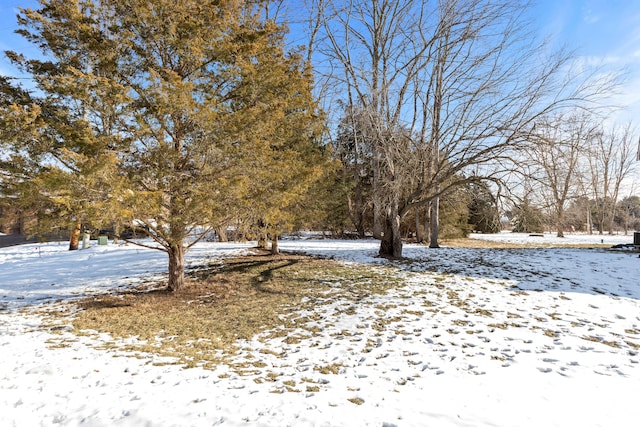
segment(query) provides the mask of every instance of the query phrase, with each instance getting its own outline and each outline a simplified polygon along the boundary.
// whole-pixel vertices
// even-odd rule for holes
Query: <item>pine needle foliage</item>
[[[153,241],[148,245],[168,253],[169,262],[168,289],[176,291],[184,286],[184,252],[215,227],[234,218],[252,197],[263,210],[287,207],[316,175],[322,161],[316,141],[322,119],[311,93],[313,78],[298,54],[284,49],[285,28],[263,17],[265,2],[236,0],[201,1],[145,0],[41,0],[39,10],[22,10],[19,15],[20,33],[43,51],[46,59],[29,59],[13,51],[7,55],[33,77],[38,87],[37,100],[22,103],[30,108],[19,108],[23,123],[31,117],[42,122],[29,127],[35,135],[26,142],[17,136],[16,143],[38,146],[38,156],[29,159],[41,168],[28,182],[43,181],[38,194],[46,194],[50,203],[66,212],[66,217],[95,223],[116,222],[142,228]]]

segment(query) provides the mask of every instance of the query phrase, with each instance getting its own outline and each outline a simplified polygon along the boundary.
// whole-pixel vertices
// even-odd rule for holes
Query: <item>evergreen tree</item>
[[[351,199],[353,187],[350,181],[345,179],[343,167],[336,161],[329,163],[323,174],[310,190],[302,204],[304,208],[303,214],[298,217],[301,222],[297,227],[315,230],[329,231],[334,235],[344,235],[346,230],[347,235],[355,228],[359,237],[364,237],[364,223],[361,229],[362,235],[354,225],[351,215]]]
[[[544,229],[544,222],[543,215],[540,209],[531,204],[530,200],[528,198],[524,198],[521,203],[514,208],[511,220],[513,224],[513,232],[526,233],[542,233]]]
[[[440,219],[439,225],[440,231],[440,237],[445,238],[458,238],[467,237],[472,230],[469,220],[469,211],[470,195],[463,186],[454,187],[447,193],[441,196],[439,201]]]
[[[89,217],[94,226],[99,226],[113,219],[114,212],[109,199],[113,193],[110,189],[119,182],[114,166],[116,159],[113,149],[113,139],[106,136],[111,130],[105,120],[105,108],[95,105],[87,79],[79,78],[80,71],[75,66],[75,58],[61,47],[54,55],[64,57],[65,61],[28,60],[13,52],[8,52],[8,56],[27,73],[31,73],[38,88],[46,96],[36,96],[4,79],[0,85],[2,104],[0,108],[0,135],[6,160],[0,163],[5,177],[2,182],[2,194],[12,199],[13,206],[20,211],[31,213],[38,219],[25,230],[30,234],[42,234],[59,227],[67,228],[71,223],[70,249],[77,249],[81,228]],[[23,32],[29,39],[33,36],[29,33]]]
[[[327,159],[320,138],[323,131],[323,121],[312,95],[310,70],[304,65],[299,54],[284,55],[283,38],[280,39],[256,52],[256,60],[243,69],[242,82],[238,89],[239,98],[247,107],[249,114],[238,114],[243,121],[240,125],[252,129],[245,144],[252,147],[251,138],[258,142],[257,150],[250,154],[255,165],[253,180],[260,185],[249,185],[243,210],[250,213],[250,221],[258,225],[258,232],[264,239],[260,239],[264,246],[267,233],[272,238],[272,252],[278,253],[277,241],[280,234],[293,230],[297,217],[301,213],[299,208],[308,190],[321,175]],[[299,70],[295,74],[290,70]]]
[[[344,201],[347,205],[348,214],[353,227],[361,238],[365,236],[367,223],[372,224],[371,230],[375,229],[375,216],[376,202],[374,194],[374,173],[373,150],[371,131],[368,127],[366,116],[363,111],[359,111],[355,108],[349,108],[346,115],[341,120],[338,126],[337,135],[333,143],[335,156],[341,165],[339,177],[341,188],[345,190]]]
[[[473,227],[473,231],[484,233],[499,233],[501,228],[499,212],[495,198],[491,192],[489,187],[486,183],[480,182],[474,182],[467,185],[467,192],[470,199],[468,207],[469,211],[469,224]]]
[[[593,207],[594,203],[585,196],[575,198],[571,201],[566,211],[565,220],[568,227],[574,231],[587,232],[592,233],[592,227]]]
[[[617,214],[616,219],[616,223],[624,230],[625,234],[630,230],[640,230],[640,197],[633,195],[625,198],[619,202],[616,210]]]
[[[53,137],[36,141],[45,144],[42,153],[63,153],[47,166],[57,179],[46,179],[63,198],[51,198],[57,206],[69,206],[75,217],[93,220],[97,213],[87,210],[87,206],[102,206],[142,228],[156,243],[151,246],[169,254],[169,290],[176,291],[184,286],[184,252],[216,226],[236,217],[247,197],[264,194],[260,201],[265,209],[284,202],[280,192],[291,189],[287,182],[298,178],[302,153],[312,149],[320,118],[311,96],[311,78],[298,55],[286,55],[283,41],[284,29],[263,17],[263,1],[224,0],[211,4],[197,0],[172,1],[168,0],[41,0],[40,10],[23,10],[19,17],[23,35],[43,50],[47,60],[29,60],[16,53],[10,56],[37,80],[47,107],[60,116],[58,121],[47,121],[37,134],[50,133]],[[81,193],[86,204],[74,205]],[[42,121],[47,115],[35,114]]]

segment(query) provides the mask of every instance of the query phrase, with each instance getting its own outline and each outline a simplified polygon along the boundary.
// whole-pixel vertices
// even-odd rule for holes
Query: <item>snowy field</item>
[[[505,240],[532,245],[521,249],[429,248],[406,244],[404,260],[395,263],[409,284],[383,295],[372,296],[358,302],[338,300],[302,314],[315,318],[321,334],[295,344],[253,339],[237,357],[264,361],[264,372],[241,377],[224,365],[214,371],[173,365],[156,366],[157,357],[131,358],[115,350],[96,350],[81,337],[64,349],[51,344],[61,338],[42,326],[33,308],[161,278],[167,265],[163,252],[122,245],[94,246],[86,250],[69,252],[65,242],[0,248],[0,426],[432,426],[640,426],[640,300],[640,260],[637,253],[602,249],[536,248],[532,246],[557,240],[550,234],[540,238],[505,233],[495,236],[477,235],[473,238]],[[282,240],[280,248],[331,257],[349,263],[390,264],[376,256],[376,241]],[[193,265],[247,251],[253,245],[200,243],[188,254],[187,263]],[[570,236],[563,243],[632,243],[632,236]],[[336,373],[321,373],[316,366],[337,366]],[[256,381],[270,372],[277,374],[275,382]],[[312,390],[304,386],[308,383],[319,385]]]

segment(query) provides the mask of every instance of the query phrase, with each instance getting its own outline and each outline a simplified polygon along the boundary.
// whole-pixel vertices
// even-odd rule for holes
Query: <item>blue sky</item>
[[[566,46],[590,64],[602,64],[613,69],[623,69],[627,71],[627,78],[620,95],[615,97],[615,103],[629,106],[629,110],[618,115],[619,119],[637,121],[640,116],[640,0],[537,0],[530,12],[534,26],[540,34],[550,35],[554,47]],[[37,7],[37,0],[0,0],[0,52],[9,49],[29,54],[37,54],[37,50],[12,32],[16,29],[15,16],[18,7]],[[3,56],[0,60],[0,74],[16,75],[16,71]]]
[[[611,70],[623,70],[625,74],[624,82],[619,94],[613,98],[615,104],[627,106],[627,110],[616,114],[617,121],[622,122],[633,121],[637,126],[640,116],[640,0],[539,0],[531,10],[531,16],[540,32],[549,36],[556,47],[563,46],[575,51],[577,55],[590,64],[599,65]]]
[[[581,54],[602,57],[607,56],[628,57],[633,56],[637,59],[640,54],[640,0],[567,0],[561,1],[545,0],[540,2],[534,8],[534,15],[545,31],[556,36],[557,40],[578,48]]]

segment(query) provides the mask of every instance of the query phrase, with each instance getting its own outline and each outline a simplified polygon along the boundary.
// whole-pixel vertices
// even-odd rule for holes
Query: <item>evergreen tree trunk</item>
[[[258,223],[258,234],[257,247],[260,249],[267,249],[267,243],[266,226],[263,220],[259,220]]]
[[[431,202],[430,225],[430,241],[429,248],[439,248],[438,237],[439,239],[439,197],[435,197]]]
[[[276,255],[279,254],[278,239],[278,235],[274,233],[272,237],[271,249],[271,253],[272,255]]]
[[[26,220],[25,218],[25,214],[23,211],[19,211],[18,214],[18,234],[22,234],[20,235],[26,234],[25,229],[25,224]]]
[[[119,223],[115,223],[114,226],[113,242],[114,244],[118,244],[119,242],[121,227]]]
[[[218,241],[221,242],[228,242],[228,238],[226,230],[226,226],[222,226],[216,229],[216,233],[218,237]]]
[[[171,292],[176,292],[181,290],[185,287],[184,272],[184,262],[185,250],[182,242],[175,244],[171,244],[168,252],[169,260],[169,269],[168,290]]]
[[[354,196],[355,201],[349,196],[347,199],[350,216],[359,238],[365,238],[364,217],[364,213],[363,209],[362,196],[357,183]]]
[[[359,213],[359,214],[357,231],[358,237],[361,239],[365,238],[366,234],[366,231],[364,227],[364,216],[362,212]]]
[[[356,200],[355,204],[356,214],[356,227],[357,233],[359,238],[364,238],[365,236],[364,218],[363,199],[361,185],[358,181],[356,188]]]
[[[81,232],[81,223],[80,219],[77,219],[75,223],[74,228],[71,230],[69,244],[69,250],[78,250],[79,248],[79,244]]]

